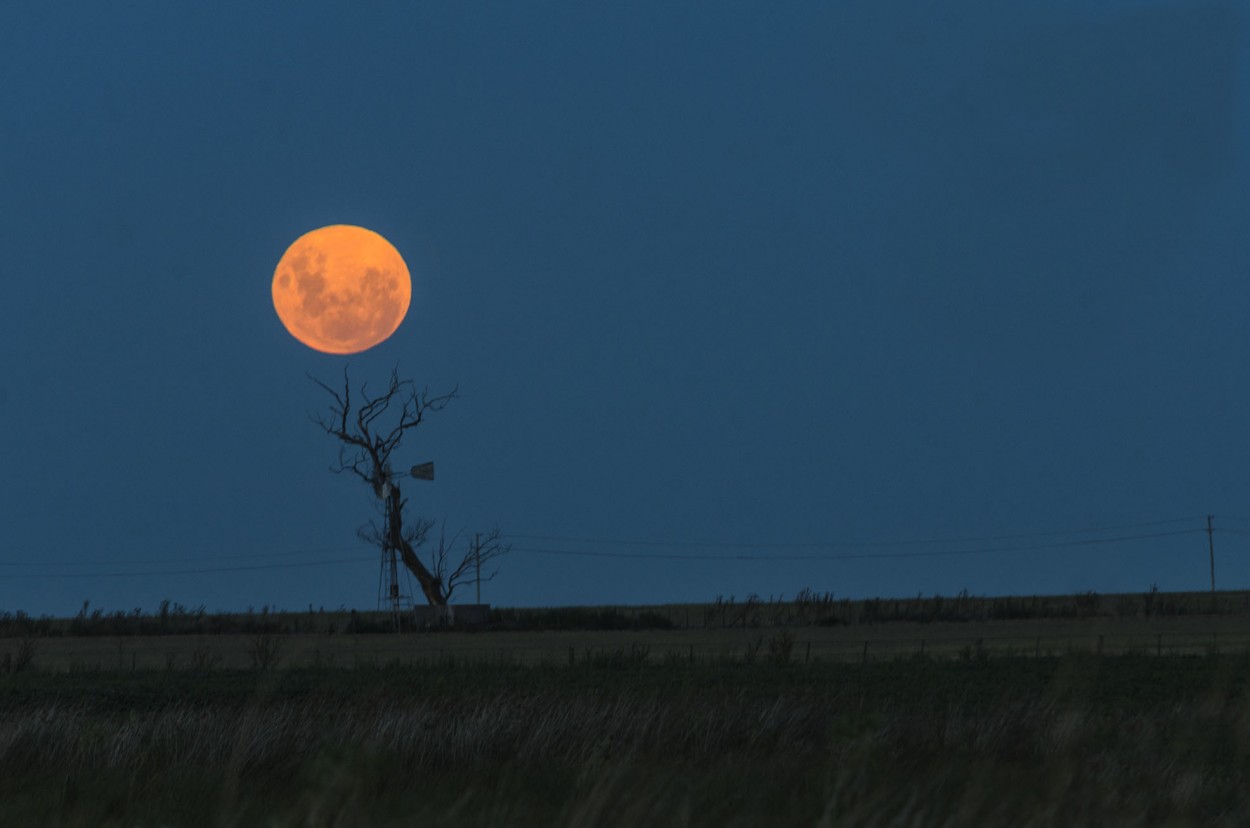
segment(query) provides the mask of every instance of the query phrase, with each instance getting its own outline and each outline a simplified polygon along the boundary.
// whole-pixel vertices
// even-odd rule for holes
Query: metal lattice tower
[[[412,610],[411,596],[402,591],[398,563],[398,551],[391,542],[390,533],[391,503],[389,495],[390,487],[389,482],[384,485],[384,498],[385,508],[382,550],[379,579],[378,598],[378,611],[390,611],[393,627],[396,631],[400,630],[402,615]]]

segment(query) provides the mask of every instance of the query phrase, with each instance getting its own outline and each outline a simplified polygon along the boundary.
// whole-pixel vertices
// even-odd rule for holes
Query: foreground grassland
[[[634,825],[1195,825],[1250,826],[1250,593],[1166,594],[1140,594],[839,600],[805,591],[790,599],[723,599],[700,605],[493,610],[484,626],[395,634],[389,615],[340,611],[209,613],[165,603],[154,613],[87,611],[60,620],[0,611],[0,825],[114,826]]]
[[[1001,656],[967,650],[950,659],[915,656],[850,663],[816,658],[805,664],[778,654],[694,660],[622,648],[584,651],[570,663],[520,664],[445,657],[427,663],[234,670],[222,668],[41,670],[36,667],[0,676],[0,825],[482,825],[1248,825],[1250,816],[1250,656],[1244,654]]]

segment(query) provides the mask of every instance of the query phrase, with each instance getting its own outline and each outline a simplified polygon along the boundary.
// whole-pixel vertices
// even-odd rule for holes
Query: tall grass
[[[934,662],[920,658],[863,665],[795,666],[775,660],[714,664],[578,661],[572,666],[259,672],[13,675],[0,682],[0,824],[353,825],[403,824],[528,825],[963,825],[1250,824],[1250,659],[1214,656],[1202,658],[1072,658]]]

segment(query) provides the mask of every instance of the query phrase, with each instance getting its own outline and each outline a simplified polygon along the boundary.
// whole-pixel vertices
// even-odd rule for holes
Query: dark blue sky
[[[153,609],[162,598],[211,608],[373,606],[378,560],[354,535],[374,507],[365,488],[327,472],[336,448],[307,418],[327,401],[305,373],[334,382],[346,360],[307,350],[282,329],[268,297],[274,265],[297,235],[328,223],[362,224],[387,236],[404,255],[414,276],[413,309],[392,340],[350,360],[354,377],[380,383],[392,367],[437,392],[459,384],[461,398],[414,433],[401,461],[436,461],[438,480],[406,487],[418,512],[470,531],[499,523],[516,548],[482,598],[498,605],[659,602],[817,590],[848,596],[1205,588],[1208,580],[1204,514],[1216,513],[1219,586],[1247,587],[1250,516],[1250,285],[1246,22],[1234,3],[1053,3],[1037,9],[979,0],[955,5],[864,3],[579,4],[7,4],[0,13],[0,246],[3,270],[0,609],[69,614],[82,605]],[[1176,519],[1177,523],[1027,539],[891,546],[889,542],[1112,527]],[[1171,532],[1167,537],[974,554],[927,554]]]

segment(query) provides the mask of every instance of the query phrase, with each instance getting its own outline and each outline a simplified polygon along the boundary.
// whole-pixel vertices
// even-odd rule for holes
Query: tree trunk
[[[386,530],[392,547],[398,550],[404,564],[415,576],[430,606],[446,606],[446,599],[443,594],[441,581],[424,566],[415,553],[410,543],[403,537],[401,492],[399,486],[392,483],[389,490],[389,502],[388,506],[389,524]]]

